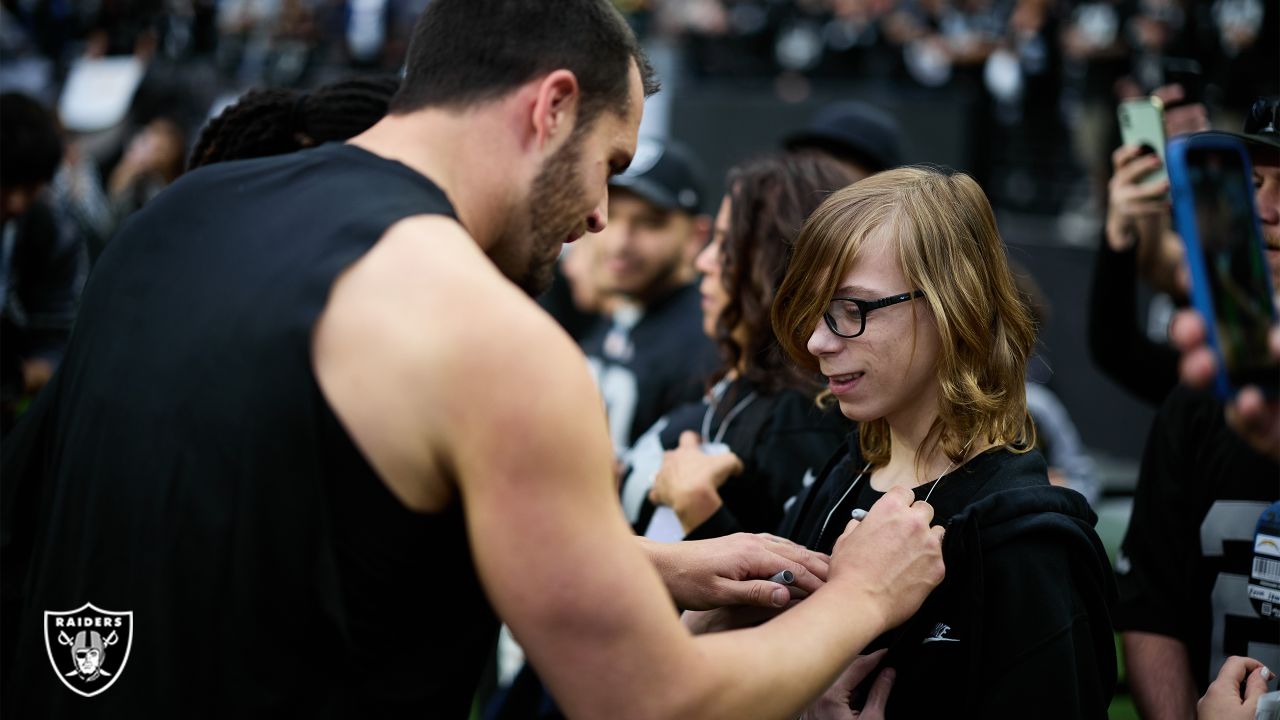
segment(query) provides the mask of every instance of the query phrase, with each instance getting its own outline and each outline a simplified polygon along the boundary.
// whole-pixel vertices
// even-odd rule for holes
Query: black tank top
[[[85,291],[80,317],[60,372],[6,444],[4,473],[5,699],[6,717],[252,717],[305,711],[323,716],[465,717],[497,626],[474,573],[460,508],[431,515],[412,513],[395,499],[353,444],[319,391],[311,364],[310,337],[336,277],[373,246],[389,226],[410,215],[455,215],[444,193],[419,173],[350,145],[330,145],[288,156],[211,166],[184,177],[133,217],[104,253]],[[45,647],[44,612],[73,610],[88,602],[110,611],[132,611],[134,625],[127,663],[110,689],[88,700],[69,691],[56,676],[71,669],[69,646]]]

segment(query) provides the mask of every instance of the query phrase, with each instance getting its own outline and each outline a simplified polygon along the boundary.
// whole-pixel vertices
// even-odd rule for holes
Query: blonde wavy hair
[[[962,463],[969,448],[984,441],[1024,453],[1035,445],[1035,428],[1027,411],[1024,382],[1027,362],[1035,341],[1036,327],[1016,288],[988,199],[969,175],[933,167],[915,166],[880,172],[830,195],[808,219],[795,242],[792,260],[773,303],[771,318],[778,341],[794,362],[816,373],[818,360],[807,352],[807,342],[844,277],[851,271],[867,239],[884,228],[896,244],[903,274],[912,288],[922,289],[941,338],[937,372],[940,385],[939,415],[917,453],[917,464],[938,444],[953,463]],[[865,459],[878,468],[890,460],[889,424],[882,418],[860,424],[859,445]],[[914,323],[919,321],[915,303],[911,303]]]

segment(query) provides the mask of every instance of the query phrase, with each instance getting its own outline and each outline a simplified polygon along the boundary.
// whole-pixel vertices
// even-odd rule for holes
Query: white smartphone
[[[1160,169],[1149,174],[1144,179],[1145,183],[1167,179],[1165,167],[1166,159],[1165,149],[1166,141],[1163,122],[1163,102],[1157,97],[1151,96],[1124,101],[1118,106],[1117,115],[1123,144],[1150,147],[1157,155],[1162,163]]]

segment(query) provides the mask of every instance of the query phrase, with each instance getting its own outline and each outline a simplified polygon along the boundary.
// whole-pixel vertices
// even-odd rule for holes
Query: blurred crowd
[[[1175,82],[1183,87],[1187,102],[1204,104],[1217,126],[1237,128],[1254,97],[1275,91],[1276,4],[1253,0],[1102,0],[617,0],[616,4],[660,62],[664,82],[676,92],[713,83],[764,82],[782,102],[804,100],[813,85],[883,87],[882,96],[920,96],[947,109],[968,149],[966,166],[1000,207],[1020,197],[1051,195],[1038,209],[1079,211],[1087,220],[1081,241],[1091,242],[1101,228],[1111,150],[1120,144],[1113,112],[1118,102]],[[90,262],[123,220],[183,172],[201,126],[253,86],[307,90],[349,75],[398,73],[414,20],[431,0],[6,0],[0,8],[0,91],[23,93],[55,112],[66,150],[51,183],[51,205],[78,237]],[[1020,172],[992,173],[992,166],[1018,164]],[[1067,193],[1047,178],[1066,177]]]
[[[1001,205],[1028,193],[1063,195],[1061,187],[1031,190],[997,186],[1061,177],[1096,226],[1110,149],[1117,145],[1112,112],[1117,99],[1147,94],[1170,82],[1178,82],[1228,127],[1237,127],[1252,98],[1267,92],[1280,30],[1275,4],[1256,0],[1101,0],[616,0],[661,66],[664,81],[670,88],[707,83],[768,81],[781,101],[804,101],[814,84],[878,85],[888,95],[905,96],[944,92],[964,123],[970,170]],[[6,0],[0,10],[0,90],[20,90],[59,110],[66,130],[87,135],[112,127],[115,133],[81,141],[106,184],[136,135],[146,132],[148,146],[173,149],[171,157],[149,159],[154,171],[190,148],[201,125],[232,99],[252,87],[311,88],[352,73],[399,71],[413,22],[430,0]],[[1061,212],[1061,198],[1021,198],[1037,211]],[[1012,163],[1026,170],[1009,181],[992,173],[991,166]]]

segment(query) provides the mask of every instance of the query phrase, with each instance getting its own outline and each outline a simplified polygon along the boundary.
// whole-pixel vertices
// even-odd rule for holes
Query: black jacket
[[[943,546],[946,578],[910,620],[871,643],[866,652],[889,646],[884,665],[898,672],[887,710],[887,717],[1078,718],[1105,717],[1116,683],[1116,664],[1109,608],[1115,598],[1115,584],[1101,544],[1092,527],[1096,518],[1083,497],[1073,491],[1048,485],[1043,458],[1035,450],[1022,455],[998,449],[982,454],[943,479],[930,499],[947,531]],[[834,464],[784,526],[785,535],[826,552],[842,531],[850,509],[880,495],[869,488],[838,501],[864,464],[855,449]],[[834,508],[829,529],[823,534],[820,527]],[[916,489],[922,499],[929,485]]]
[[[833,406],[819,409],[811,394],[790,387],[771,394],[761,394],[756,386],[744,380],[736,380],[725,387],[716,402],[705,398],[673,410],[647,431],[623,457],[629,466],[622,485],[624,508],[637,533],[645,534],[656,509],[647,499],[657,469],[661,466],[664,451],[676,448],[682,431],[702,431],[705,422],[711,440],[718,438],[743,461],[743,470],[718,489],[723,503],[715,513],[687,535],[686,539],[705,539],[740,532],[775,532],[787,506],[815,477],[854,426]]]

